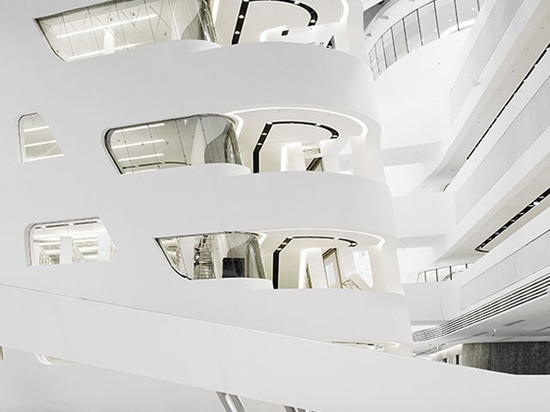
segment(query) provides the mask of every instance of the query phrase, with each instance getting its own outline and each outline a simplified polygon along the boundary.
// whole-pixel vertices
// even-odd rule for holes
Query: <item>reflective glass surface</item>
[[[403,21],[401,21],[401,24],[397,24],[392,27],[392,33],[394,41],[396,59],[400,58],[408,53]]]
[[[229,232],[160,238],[156,239],[173,269],[180,275],[189,279],[249,278],[258,278],[265,279],[265,275],[259,246],[258,235],[251,233]]]
[[[29,244],[30,266],[37,266],[113,260],[115,252],[115,247],[105,227],[98,218],[77,220],[61,222],[34,224],[29,231]]]
[[[439,38],[438,25],[436,18],[434,3],[429,3],[424,6],[418,9],[419,20],[420,24],[422,41],[424,45],[438,39]]]
[[[52,50],[63,60],[72,61],[95,57],[129,49],[140,46],[174,40],[189,39],[214,40],[214,34],[208,0],[116,0],[87,7],[76,9],[37,19],[39,25]]]
[[[234,125],[230,118],[219,115],[210,114],[192,116],[188,117],[113,129],[109,130],[106,136],[106,143],[108,150],[119,170],[123,174],[140,171],[164,169],[173,167],[211,163],[223,163],[242,164],[237,144]]]
[[[407,40],[408,50],[410,52],[422,46],[422,42],[421,38],[417,10],[402,19],[405,25],[405,35]]]
[[[391,30],[384,34],[382,38],[384,54],[386,61],[386,63],[388,67],[393,64],[396,60],[396,57]]]
[[[457,19],[457,12],[455,8],[455,0],[438,0],[437,7],[437,12],[438,26],[440,34],[440,38],[442,38],[459,30]]]
[[[19,120],[18,127],[20,140],[21,158],[22,162],[26,162],[50,158],[64,156],[57,144],[56,140],[51,133],[48,125],[40,114],[35,113],[22,116]]]

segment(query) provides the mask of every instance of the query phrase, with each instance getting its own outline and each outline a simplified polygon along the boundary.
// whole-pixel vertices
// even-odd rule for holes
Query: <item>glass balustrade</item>
[[[472,26],[479,12],[482,1],[476,0],[434,0],[413,11],[398,21],[383,34],[373,47],[368,56],[371,68],[375,78],[398,60],[419,47],[459,31],[464,30]]]

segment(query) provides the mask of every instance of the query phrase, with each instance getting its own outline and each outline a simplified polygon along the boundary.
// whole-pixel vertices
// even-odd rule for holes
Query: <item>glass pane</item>
[[[407,54],[408,52],[407,47],[404,30],[404,24],[403,19],[396,24],[392,28],[392,32],[395,46],[396,58],[398,59]]]
[[[29,232],[29,244],[30,266],[37,266],[112,260],[115,254],[115,247],[105,227],[98,218],[93,219],[37,224],[33,225]]]
[[[381,73],[385,70],[387,66],[386,65],[383,48],[382,41],[380,38],[375,45],[376,55],[378,63],[379,74],[380,73]]]
[[[437,16],[440,35],[440,39],[459,30],[456,15],[455,4],[455,0],[437,0],[435,4],[436,6]]]
[[[460,30],[466,29],[472,26],[478,14],[478,4],[477,0],[458,0],[456,4],[458,15],[459,26]]]
[[[218,233],[160,238],[157,240],[173,269],[180,275],[189,279],[247,278],[258,278],[265,279],[265,275],[258,240],[258,235],[251,233],[226,232]]]
[[[378,64],[376,56],[376,50],[373,48],[369,54],[369,60],[371,69],[375,78],[379,75]]]
[[[51,133],[48,126],[43,118],[38,113],[25,115],[20,118],[18,126],[20,139],[21,157],[22,162],[26,162],[64,156],[57,144],[56,140]]]
[[[419,28],[418,16],[416,11],[415,11],[404,18],[405,30],[408,48],[409,52],[410,52],[418,48],[422,45],[420,33]]]
[[[115,0],[109,2],[68,11],[52,16],[36,19],[52,50],[65,61],[71,61],[94,57],[130,49],[139,46],[173,40],[188,39],[215,40],[209,5],[206,0]]]
[[[195,164],[216,163],[223,163],[242,164],[237,144],[236,136],[233,122],[229,118],[219,115],[198,115],[189,117],[120,128],[110,130],[107,134],[106,139],[107,147],[117,166],[122,174],[150,170],[155,170]]]
[[[382,36],[382,40],[384,48],[384,53],[386,60],[387,65],[388,67],[392,65],[396,60],[396,57],[394,48],[392,35],[391,30],[387,32]]]
[[[422,40],[423,46],[439,38],[438,34],[436,18],[435,13],[434,3],[432,2],[418,9],[419,19]]]

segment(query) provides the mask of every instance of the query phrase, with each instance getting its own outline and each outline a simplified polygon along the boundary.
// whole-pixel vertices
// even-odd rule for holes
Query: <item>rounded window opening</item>
[[[231,278],[255,278],[266,279],[258,241],[259,235],[253,233],[231,232],[223,232],[221,233],[214,233],[184,236],[158,238],[157,241],[173,269],[181,276],[193,280]]]
[[[202,164],[219,163],[242,164],[241,158],[237,144],[235,128],[233,121],[225,116],[213,114],[200,115],[112,129],[106,133],[106,146],[120,173],[123,174],[176,167]]]
[[[176,40],[191,39],[215,41],[215,35],[209,1],[205,0],[115,0],[87,7],[70,10],[46,17],[38,18],[37,22],[52,51],[63,60],[68,62],[101,56],[131,49],[142,46]]]
[[[115,247],[105,227],[97,217],[88,219],[76,220],[62,222],[42,223],[32,225],[29,230],[29,266],[41,266],[74,263],[78,263],[113,260],[115,253]]]

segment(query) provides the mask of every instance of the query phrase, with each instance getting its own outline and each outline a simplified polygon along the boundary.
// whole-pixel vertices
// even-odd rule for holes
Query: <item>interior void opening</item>
[[[121,174],[201,164],[219,163],[242,164],[240,153],[238,148],[234,122],[229,118],[221,115],[211,114],[206,114],[111,129],[107,132],[106,139],[107,149]]]
[[[255,278],[266,279],[260,251],[258,235],[253,233],[233,232],[222,232],[205,234],[158,238],[157,240],[172,268],[180,275],[188,279],[195,280],[230,278]]]
[[[91,262],[112,260],[115,255],[115,246],[101,220],[97,218],[59,222],[35,224],[30,227],[28,236],[29,246],[29,266],[37,266]]]
[[[175,40],[192,39],[215,41],[215,37],[209,2],[205,0],[117,0],[71,10],[36,19],[38,24],[51,49],[63,60],[68,62],[101,56],[142,46]]]
[[[24,115],[19,119],[18,126],[20,145],[21,162],[27,162],[58,157],[62,157],[63,154],[51,132],[48,125],[42,116],[37,113]]]

